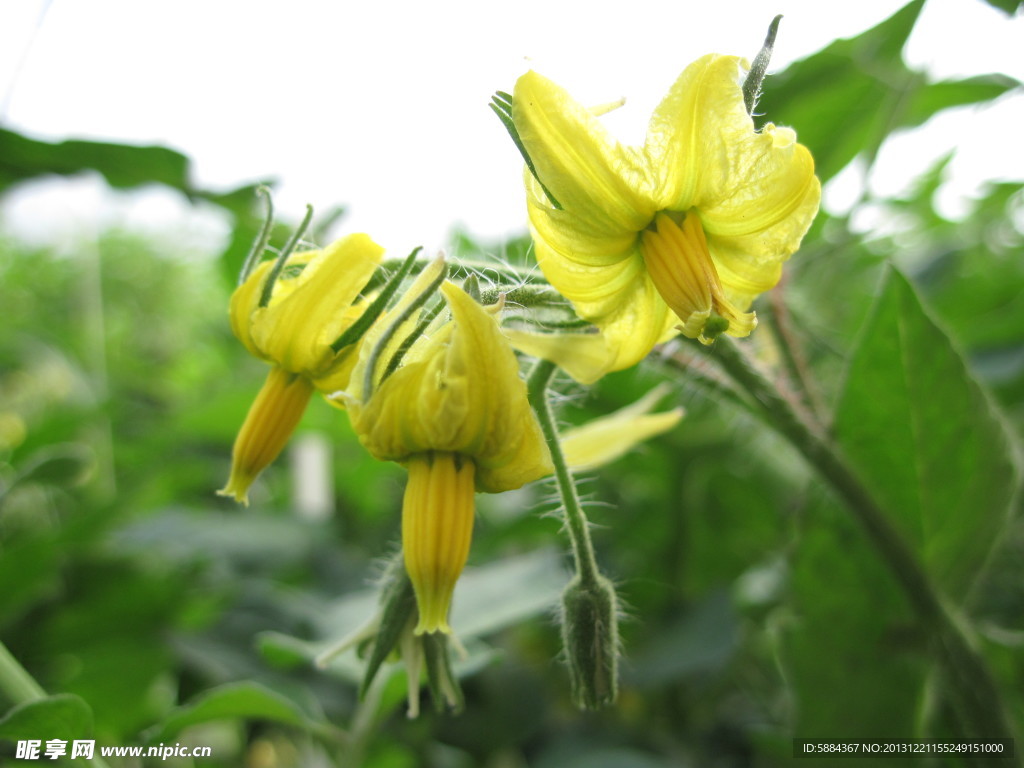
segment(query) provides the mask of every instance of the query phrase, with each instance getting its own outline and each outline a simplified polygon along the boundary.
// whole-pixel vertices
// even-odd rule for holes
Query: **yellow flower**
[[[346,386],[355,361],[354,345],[335,351],[331,345],[363,313],[358,297],[379,264],[384,250],[363,233],[342,238],[324,249],[291,254],[266,298],[266,283],[272,273],[273,261],[262,262],[232,295],[229,309],[232,331],[252,354],[271,363],[273,367],[246,418],[234,445],[230,480],[220,494],[234,497],[239,503],[247,503],[247,492],[253,481],[281,452],[302,416],[314,389],[330,392]]]
[[[685,335],[708,343],[721,332],[746,337],[756,324],[754,313],[746,311],[755,297],[778,283],[782,263],[797,249],[819,206],[820,188],[809,151],[797,142],[793,130],[768,124],[756,132],[743,102],[742,85],[749,64],[741,58],[712,54],[687,66],[652,116],[643,147],[626,147],[612,138],[593,113],[575,102],[566,91],[533,71],[518,79],[511,102],[511,119],[537,175],[525,172],[530,223],[539,264],[549,282],[571,301],[579,315],[599,327],[608,346],[607,360],[580,375],[592,381],[607,371],[631,367],[677,327]]]
[[[417,318],[410,318],[390,344],[378,366],[373,350],[384,330],[433,279],[439,279],[443,265],[438,261],[424,271],[396,308],[366,336],[348,393],[342,394],[355,429],[363,444],[376,458],[404,463],[410,473],[403,502],[402,537],[405,565],[415,591],[420,616],[415,633],[450,632],[447,619],[452,592],[468,556],[473,523],[475,491],[498,492],[513,489],[552,473],[550,453],[528,399],[515,355],[502,334],[493,312],[480,306],[460,288],[447,282],[441,289],[453,316],[448,323],[439,318],[407,351],[400,366],[387,376],[387,362]],[[366,379],[371,383],[372,392],[363,391]],[[376,369],[366,376],[369,364]]]

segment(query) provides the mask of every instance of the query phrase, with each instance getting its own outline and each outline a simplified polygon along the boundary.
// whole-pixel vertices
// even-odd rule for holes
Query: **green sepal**
[[[363,386],[363,401],[368,401],[374,391],[374,376],[380,357],[389,344],[396,333],[437,291],[448,275],[448,266],[444,265],[438,275],[427,285],[425,289],[410,302],[381,334],[376,345],[371,351],[366,364]],[[388,365],[380,383],[395,369],[397,365],[393,368]]]
[[[258,306],[262,308],[269,305],[274,285],[280,276],[288,258],[292,254],[311,223],[314,208],[307,204],[305,217],[299,226],[278,255],[263,284]],[[269,223],[264,226],[271,226]]]
[[[481,294],[480,281],[478,275],[475,273],[470,273],[464,281],[462,286],[464,291],[477,303],[481,303]]]
[[[763,46],[755,57],[742,88],[745,106],[748,113],[752,115],[761,93],[761,86],[766,75],[782,15],[777,15],[770,24]]]
[[[447,705],[456,713],[462,712],[464,705],[464,697],[459,684],[452,670],[448,637],[444,633],[436,632],[423,635],[421,639],[426,665],[427,681],[435,711],[442,713]]]
[[[562,206],[544,184],[537,174],[534,164],[522,141],[517,128],[512,118],[512,95],[498,90],[494,95],[489,105],[505,127],[524,160],[528,168],[541,187],[555,209],[564,210]]]
[[[383,312],[403,281],[409,274],[422,247],[418,245],[403,262],[396,273],[389,279],[380,293],[363,314],[336,339],[331,345],[331,349],[336,353],[359,340]]]
[[[443,301],[438,301],[434,306],[424,312],[422,317],[417,325],[401,343],[389,362],[381,378],[382,382],[397,370],[405,356],[416,341],[424,334],[431,323],[446,305]]]
[[[416,618],[416,605],[414,589],[405,569],[401,552],[390,563],[384,576],[381,597],[381,616],[379,626],[372,642],[372,648],[359,692],[360,698],[364,697],[383,663],[389,658],[396,647],[403,632]]]
[[[272,234],[274,222],[273,217],[274,212],[272,199],[269,188],[265,185],[259,185],[255,193],[264,198],[266,205],[266,211],[262,227],[258,236],[246,258],[240,271],[238,279],[238,285],[242,285],[260,262],[267,247]]]

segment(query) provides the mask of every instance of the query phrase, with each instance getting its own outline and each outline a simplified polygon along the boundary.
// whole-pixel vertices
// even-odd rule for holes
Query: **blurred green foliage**
[[[2,738],[96,738],[101,744],[211,744],[214,756],[177,764],[211,766],[365,765],[374,768],[421,766],[654,767],[788,765],[793,736],[833,738],[957,735],[923,636],[901,592],[839,500],[796,451],[725,390],[713,367],[676,344],[640,369],[611,375],[586,394],[565,381],[564,420],[577,423],[622,407],[667,378],[689,413],[682,425],[609,468],[582,478],[599,558],[625,602],[621,696],[612,709],[580,714],[571,704],[552,611],[567,576],[550,488],[541,486],[480,500],[471,565],[457,592],[455,621],[469,652],[460,665],[468,711],[404,718],[405,674],[393,666],[364,704],[356,698],[361,662],[350,652],[325,673],[312,669],[309,658],[372,616],[376,597],[367,583],[396,545],[402,472],[368,458],[339,412],[317,402],[302,422],[300,434],[330,435],[334,514],[320,520],[295,515],[289,465],[280,460],[254,488],[252,508],[242,510],[211,494],[226,478],[232,440],[265,371],[230,337],[225,306],[239,264],[259,225],[251,187],[220,196],[191,188],[186,158],[164,149],[72,142],[49,144],[0,130],[0,193],[31,177],[96,170],[116,187],[158,182],[221,206],[235,224],[228,251],[211,261],[183,258],[173,243],[112,231],[66,255],[0,240],[0,639],[51,696],[11,710],[0,724]],[[750,348],[804,407],[819,414],[973,632],[1021,733],[1024,726],[1024,542],[1017,449],[1024,421],[1024,276],[1021,183],[991,184],[963,220],[946,220],[934,206],[948,156],[900,199],[862,200],[848,216],[821,214],[779,288],[757,308],[764,321]],[[937,84],[908,69],[899,55],[922,6],[916,1],[876,28],[833,45],[767,80],[759,111],[775,122],[792,125],[814,152],[824,181],[856,158],[869,166],[886,137],[952,107],[991,101],[1019,85],[1000,75]],[[462,233],[453,242],[456,255],[494,254],[515,264],[529,264],[528,239],[485,245]],[[882,234],[854,228],[856,212],[880,204],[890,224]]]

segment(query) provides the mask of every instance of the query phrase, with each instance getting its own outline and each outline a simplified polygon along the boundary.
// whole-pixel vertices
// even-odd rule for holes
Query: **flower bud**
[[[574,699],[580,708],[593,709],[613,703],[617,695],[618,632],[617,627],[617,600],[614,588],[608,578],[598,575],[592,583],[585,583],[577,576],[567,586],[562,597],[562,627],[563,643],[569,667],[571,685]]]

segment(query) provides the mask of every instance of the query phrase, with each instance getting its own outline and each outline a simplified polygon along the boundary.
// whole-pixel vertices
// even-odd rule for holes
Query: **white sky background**
[[[640,140],[650,111],[686,64],[708,51],[754,56],[774,13],[784,14],[772,70],[879,23],[904,4],[896,0],[862,0],[852,4],[821,0],[773,0],[562,2],[557,0],[396,2],[212,0],[51,0],[13,0],[0,0],[0,122],[39,139],[83,138],[168,145],[192,157],[196,186],[224,190],[262,178],[277,178],[275,201],[280,218],[297,222],[307,201],[323,212],[338,203],[349,207],[337,233],[365,230],[382,244],[403,254],[416,244],[439,248],[456,222],[488,240],[525,231],[520,157],[486,103],[494,89],[511,90],[517,76],[531,66],[563,84],[583,103],[603,103],[625,95],[628,105],[607,118],[623,138]],[[1024,178],[1024,158],[1018,139],[1024,120],[1024,97],[1018,94],[984,110],[960,110],[929,125],[922,134],[889,142],[870,184],[881,193],[899,190],[950,147],[959,147],[945,205],[953,213],[985,179]],[[149,223],[212,252],[220,247],[218,227],[167,192],[115,196],[92,179],[29,188],[6,206],[5,227],[33,240],[75,235],[104,223]],[[929,0],[906,52],[912,66],[925,68],[935,79],[1001,71],[1024,80],[1024,17],[1012,20],[978,0]],[[825,200],[840,208],[861,182],[848,172]]]

